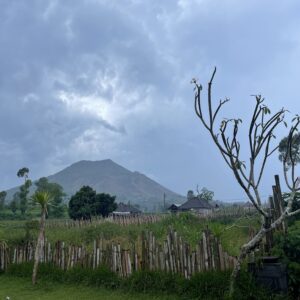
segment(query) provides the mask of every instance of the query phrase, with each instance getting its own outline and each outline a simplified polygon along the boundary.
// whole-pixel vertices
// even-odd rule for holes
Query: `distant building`
[[[125,204],[121,202],[119,202],[117,207],[115,211],[113,211],[112,215],[138,215],[142,213],[140,210],[133,206]]]
[[[175,204],[172,204],[168,209],[169,211],[174,212],[179,212],[190,211],[195,212],[199,214],[202,214],[207,215],[212,213],[213,209],[213,208],[209,203],[209,202],[196,196],[192,196],[190,193],[187,198],[189,199],[186,202],[179,206]]]
[[[168,206],[168,210],[173,213],[175,213],[179,210],[177,209],[182,205],[180,204],[172,204],[169,208]]]

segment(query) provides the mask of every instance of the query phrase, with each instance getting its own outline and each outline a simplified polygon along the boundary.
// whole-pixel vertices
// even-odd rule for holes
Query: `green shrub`
[[[103,286],[107,288],[115,288],[120,286],[121,284],[121,280],[119,276],[115,273],[109,270],[109,269],[105,267],[101,267],[94,270],[93,271],[89,276],[89,284],[92,285]]]
[[[13,264],[9,265],[7,270],[6,272],[7,274],[16,276],[21,277],[27,277],[31,276],[33,268],[33,263],[29,262],[31,263]]]
[[[123,287],[130,291],[148,293],[171,294],[175,294],[183,299],[224,299],[224,296],[228,289],[229,285],[230,272],[227,271],[223,272],[216,271],[199,273],[192,276],[190,280],[182,278],[182,276],[169,273],[153,271],[140,271],[135,273],[123,282]]]
[[[145,293],[145,292],[168,293],[172,293],[176,292],[181,283],[184,283],[185,279],[178,275],[173,274],[164,272],[156,271],[137,271],[139,272],[134,272],[131,276],[123,281],[123,287],[130,291],[141,292]]]
[[[294,299],[298,299],[300,296],[300,221],[295,221],[293,226],[289,227],[287,235],[277,234],[275,237],[276,245],[274,248],[273,253],[281,257],[283,262],[287,264],[288,271],[289,287],[289,291],[291,295]]]
[[[225,295],[228,290],[230,277],[230,272],[226,271],[222,272],[218,271],[209,271],[211,272],[206,272],[195,274],[187,283],[187,291],[190,298],[197,299],[224,299]]]
[[[40,278],[43,280],[49,280],[53,281],[62,282],[64,281],[64,274],[65,272],[59,268],[51,264],[40,263],[38,269],[38,278]],[[28,263],[14,264],[13,264],[9,266],[7,271],[6,272],[7,274],[16,276],[21,277],[31,277],[32,275],[33,266],[33,262],[26,262]]]
[[[121,279],[119,278],[117,274],[112,272],[107,268],[102,266],[98,268],[94,269],[84,268],[78,266],[74,267],[69,270],[65,271],[51,264],[47,264],[41,263],[38,269],[38,280],[45,281],[53,281],[63,283],[82,284],[86,285],[101,286],[108,288],[115,288],[120,286]],[[33,268],[33,263],[24,263],[20,264],[11,264],[6,272],[8,275],[12,275],[20,277],[31,277]]]
[[[69,270],[65,274],[65,281],[69,283],[78,283],[95,286],[102,286],[108,288],[115,288],[120,286],[120,279],[117,274],[111,271],[107,268],[103,266],[95,269],[84,268],[80,267],[75,267]]]

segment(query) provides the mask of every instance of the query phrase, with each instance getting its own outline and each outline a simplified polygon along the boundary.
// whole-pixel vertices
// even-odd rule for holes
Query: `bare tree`
[[[254,95],[256,101],[248,128],[248,142],[245,146],[249,147],[250,158],[247,162],[242,160],[241,155],[241,145],[238,134],[242,119],[223,119],[220,125],[216,128],[217,117],[223,106],[230,99],[221,100],[214,110],[212,100],[212,85],[216,71],[216,67],[208,84],[207,107],[205,110],[201,96],[202,86],[194,78],[193,81],[195,94],[194,105],[195,111],[203,126],[207,129],[229,168],[231,169],[239,185],[240,185],[255,208],[261,216],[261,225],[259,230],[254,237],[242,246],[234,269],[231,276],[230,293],[232,295],[234,288],[234,283],[240,269],[241,264],[247,255],[261,243],[267,232],[272,230],[281,225],[285,218],[300,213],[300,210],[292,211],[292,203],[296,200],[296,195],[299,190],[299,181],[295,175],[295,167],[297,162],[293,150],[293,143],[295,135],[300,122],[300,117],[296,115],[292,122],[287,141],[287,149],[283,161],[283,171],[285,180],[290,192],[286,198],[287,204],[283,212],[271,225],[267,225],[267,221],[269,214],[262,204],[259,188],[268,158],[278,149],[278,145],[272,146],[275,136],[275,131],[281,124],[288,125],[284,121],[286,110],[283,108],[275,113],[271,113],[270,109],[264,104],[264,98],[260,95]]]

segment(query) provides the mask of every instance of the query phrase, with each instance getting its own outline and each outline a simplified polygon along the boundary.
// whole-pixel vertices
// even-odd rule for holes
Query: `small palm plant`
[[[49,193],[45,192],[41,191],[43,192],[35,192],[31,199],[34,205],[39,205],[41,209],[41,211],[40,228],[36,246],[34,258],[34,264],[32,276],[32,283],[35,284],[36,282],[36,278],[38,269],[38,265],[42,252],[41,254],[44,245],[45,235],[45,222],[47,214],[47,209],[48,205],[50,205],[52,198]]]

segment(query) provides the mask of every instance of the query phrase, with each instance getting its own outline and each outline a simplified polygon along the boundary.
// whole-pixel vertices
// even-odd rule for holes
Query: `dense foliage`
[[[279,255],[282,259],[284,263],[286,263],[288,268],[289,284],[290,293],[294,299],[299,299],[300,295],[300,221],[298,221],[293,224],[295,225],[290,226],[286,235],[279,234],[276,238],[276,242],[274,252],[274,254]]]
[[[104,217],[106,217],[117,208],[117,204],[115,202],[116,197],[114,196],[110,196],[109,194],[101,193],[96,195],[96,200],[93,206],[95,216],[96,215],[101,215]]]
[[[214,197],[214,192],[209,190],[205,187],[204,187],[201,189],[201,193],[199,195],[201,199],[208,201],[212,201]]]
[[[95,190],[88,186],[83,186],[76,194],[72,196],[69,202],[69,214],[72,219],[90,219],[94,216],[100,215],[104,216],[108,216],[108,214],[115,210],[117,206],[115,202],[116,197],[108,194],[100,193],[102,194],[97,194]]]
[[[1,191],[0,194],[0,210],[3,210],[5,203],[5,199],[7,194],[6,191]]]
[[[31,180],[28,180],[28,178],[22,186],[21,184],[20,190],[18,195],[19,197],[19,208],[21,212],[22,215],[24,215],[28,208],[28,201],[29,189],[32,184]]]
[[[289,151],[291,151],[291,156],[295,163],[299,163],[300,161],[300,133],[298,133],[294,135],[292,139],[291,148]],[[280,161],[284,161],[285,156],[287,160],[287,165],[290,166],[291,164],[291,159],[289,155],[287,156],[286,156],[288,149],[287,150],[288,144],[288,137],[285,137],[280,141],[278,151],[279,149],[279,159]]]
[[[28,200],[29,188],[31,187],[32,183],[30,179],[28,179],[28,177],[29,169],[26,167],[24,167],[18,170],[17,175],[19,178],[23,178],[25,179],[24,184],[20,186],[20,189],[18,193],[13,196],[18,196],[19,202],[18,200],[19,208],[20,210],[22,215],[24,215],[28,208]],[[16,200],[15,200],[16,202],[18,201]]]

